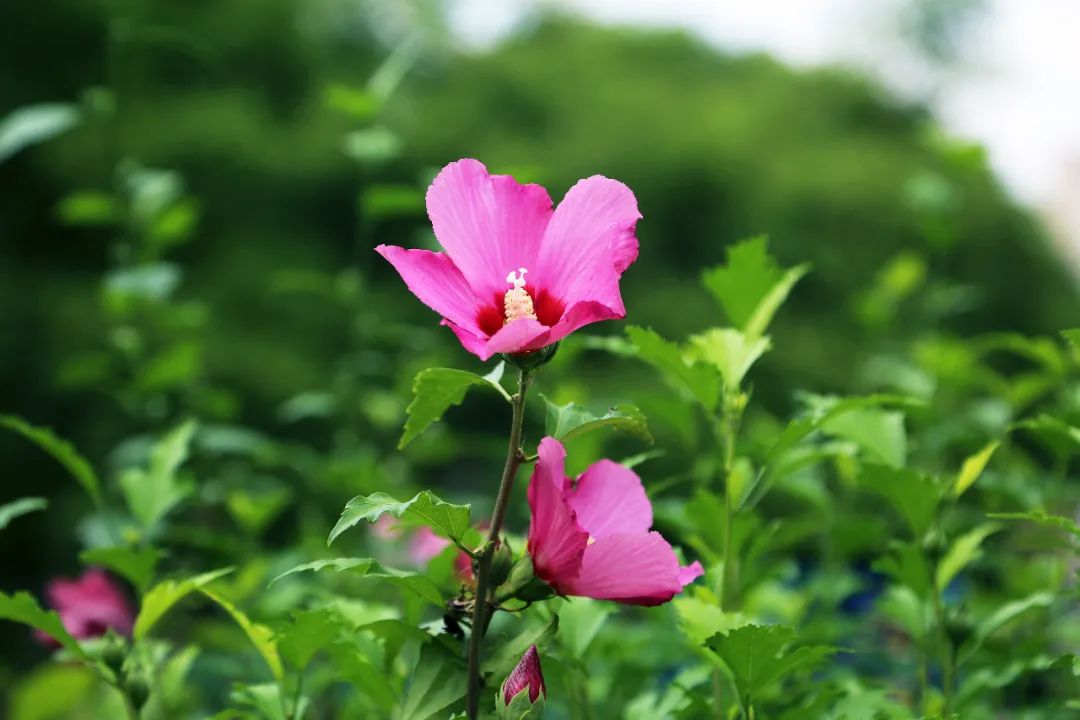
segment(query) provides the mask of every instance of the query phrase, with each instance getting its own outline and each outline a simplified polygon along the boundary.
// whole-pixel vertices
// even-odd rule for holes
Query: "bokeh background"
[[[198,447],[214,468],[199,478],[200,509],[171,531],[192,556],[239,553],[232,527],[266,547],[317,546],[347,498],[386,486],[435,486],[454,499],[489,502],[483,489],[499,464],[504,420],[490,397],[454,411],[455,436],[441,426],[399,456],[393,452],[414,372],[431,364],[480,369],[372,250],[377,243],[433,247],[422,194],[437,168],[459,157],[479,157],[491,170],[546,185],[556,199],[579,178],[600,172],[630,185],[642,210],[640,259],[624,277],[623,291],[632,321],[677,338],[721,320],[696,278],[736,240],[765,232],[780,263],[814,265],[772,327],[775,348],[754,372],[754,399],[764,416],[791,412],[797,388],[838,394],[890,389],[927,396],[934,385],[917,359],[950,368],[947,338],[1005,332],[1047,335],[1078,323],[1077,230],[1070,220],[1068,168],[1080,155],[1059,118],[1075,111],[1075,57],[1055,33],[1080,32],[1076,15],[1039,2],[1041,23],[1014,22],[1017,3],[965,0],[882,3],[874,13],[851,11],[851,3],[511,3],[353,0],[108,1],[57,3],[5,0],[0,10],[0,296],[0,410],[54,428],[108,473],[145,447],[145,438],[192,414],[202,421]],[[108,529],[78,520],[87,504],[60,467],[19,437],[0,434],[1,503],[28,494],[48,496],[53,506],[0,534],[0,587],[41,589],[50,575],[76,573],[78,549]],[[693,420],[672,415],[651,369],[598,351],[598,337],[623,331],[612,323],[566,343],[543,389],[555,398],[634,402],[659,414],[657,474],[677,473],[697,441]],[[0,625],[0,683],[42,653],[17,625]],[[1008,104],[1039,162],[1024,163],[1026,144],[969,118],[1000,117]],[[1000,87],[1033,88],[1041,92],[1001,99]],[[1029,45],[1057,59],[1027,64]],[[1024,125],[1023,108],[1038,108],[1035,125]]]

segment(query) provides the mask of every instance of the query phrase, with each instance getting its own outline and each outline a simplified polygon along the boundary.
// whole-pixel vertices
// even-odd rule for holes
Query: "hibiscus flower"
[[[537,461],[528,490],[528,499],[532,514],[528,542],[535,574],[559,593],[647,606],[663,604],[680,592],[684,586],[703,574],[700,562],[681,567],[671,545],[656,531],[652,531],[652,507],[639,478],[632,470],[608,460],[602,460],[592,465],[575,480],[565,476],[565,448],[555,438],[547,437],[540,442]]]
[[[426,195],[428,214],[444,253],[382,245],[375,249],[396,268],[411,292],[441,316],[466,349],[485,360],[497,353],[522,354],[550,346],[580,327],[598,321],[626,317],[619,287],[620,276],[637,257],[636,221],[641,218],[633,193],[623,183],[597,175],[579,181],[555,209],[544,187],[533,184],[521,185],[508,175],[490,175],[482,162],[465,158],[445,166],[432,183]]]

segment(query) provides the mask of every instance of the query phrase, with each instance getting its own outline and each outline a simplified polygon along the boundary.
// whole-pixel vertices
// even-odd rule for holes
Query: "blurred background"
[[[76,4],[5,0],[0,13],[0,410],[52,428],[91,459],[107,482],[158,433],[190,415],[199,418],[198,506],[170,529],[170,542],[201,556],[239,552],[245,546],[318,548],[345,500],[360,491],[434,485],[450,499],[487,503],[486,482],[500,463],[504,419],[495,398],[473,400],[452,415],[455,437],[443,423],[401,455],[394,453],[414,373],[430,365],[481,369],[371,249],[378,243],[434,247],[422,196],[436,169],[459,157],[477,157],[493,171],[544,184],[556,200],[580,177],[604,173],[631,186],[642,210],[640,258],[623,279],[631,321],[678,339],[722,320],[696,278],[740,238],[765,232],[781,265],[813,264],[771,330],[775,348],[755,371],[754,400],[764,414],[787,415],[799,389],[838,394],[893,389],[928,398],[937,386],[928,366],[965,374],[944,339],[1001,332],[1047,335],[1077,324],[1080,233],[1080,10],[1074,3],[1013,0],[765,0],[754,2],[275,0],[85,0]],[[30,494],[50,497],[53,506],[0,534],[0,589],[42,588],[49,575],[76,573],[78,548],[96,542],[109,528],[80,519],[87,504],[61,468],[22,438],[0,434],[1,502]],[[652,370],[596,350],[598,336],[623,333],[614,323],[590,328],[566,343],[541,390],[555,399],[637,403],[656,424],[658,476],[681,471],[679,454],[695,447],[695,423],[666,406]],[[0,625],[7,668],[41,654],[19,626]]]

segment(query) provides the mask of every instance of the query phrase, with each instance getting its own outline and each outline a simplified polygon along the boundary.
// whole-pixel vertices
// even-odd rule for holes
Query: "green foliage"
[[[48,635],[64,648],[83,660],[89,660],[88,654],[64,627],[58,614],[54,611],[44,611],[30,593],[20,592],[13,595],[0,593],[0,618],[25,625]]]
[[[428,720],[442,715],[464,696],[464,682],[465,670],[459,658],[454,657],[434,641],[423,647],[405,693],[401,700],[398,716],[403,720]]]
[[[740,386],[746,374],[757,360],[771,347],[768,337],[751,336],[730,328],[714,328],[689,338],[689,356],[691,360],[711,365],[719,372],[726,387],[734,389]]]
[[[470,506],[447,503],[425,489],[408,501],[400,502],[381,492],[368,496],[357,496],[348,502],[340,518],[331,532],[327,542],[328,547],[344,532],[362,521],[373,523],[387,513],[410,525],[424,525],[453,540],[460,541],[470,527]]]
[[[727,263],[708,270],[703,274],[704,285],[719,302],[731,323],[742,330],[750,344],[756,345],[757,339],[762,337],[773,317],[794,286],[810,270],[807,263],[784,271],[768,253],[766,236],[758,236],[727,247]],[[738,385],[738,381],[729,379],[729,383]]]
[[[752,705],[755,698],[772,685],[786,676],[818,665],[835,652],[834,648],[821,645],[790,647],[797,639],[796,633],[789,628],[776,625],[765,626],[749,624],[713,636],[707,640],[706,645],[723,663],[734,684],[741,702],[746,706]]]
[[[227,599],[203,586],[198,586],[198,591],[222,607],[233,619],[245,634],[262,657],[274,678],[279,684],[284,680],[284,670],[272,630],[264,625],[252,622],[248,616]]]
[[[88,549],[80,554],[80,561],[86,564],[103,566],[112,570],[131,582],[141,592],[145,592],[153,580],[157,565],[161,558],[161,553],[153,547],[145,546],[114,546]]]
[[[885,497],[908,525],[914,538],[919,539],[926,533],[934,519],[938,504],[942,497],[942,486],[932,477],[909,468],[897,468],[889,466],[873,464],[866,464],[862,468],[859,478],[860,485]]]
[[[607,428],[628,433],[649,443],[654,441],[649,432],[645,416],[637,407],[630,405],[621,405],[611,408],[602,415],[596,415],[574,402],[558,405],[544,397],[547,410],[545,430],[545,434],[565,442],[594,431]]]
[[[176,505],[190,495],[193,490],[191,484],[181,479],[178,474],[179,469],[188,457],[190,443],[197,426],[193,421],[186,421],[169,432],[153,446],[147,468],[130,468],[120,476],[120,484],[132,514],[147,528],[151,528]]]
[[[17,433],[29,440],[48,453],[67,470],[91,497],[96,502],[101,502],[101,485],[90,463],[76,451],[71,444],[58,437],[47,428],[33,426],[20,418],[10,415],[0,415],[0,426]]]
[[[9,525],[11,521],[21,516],[34,512],[44,510],[48,507],[48,501],[44,498],[32,497],[18,499],[0,506],[0,531]]]
[[[697,362],[687,357],[677,345],[663,338],[653,330],[632,326],[627,329],[626,333],[636,352],[637,357],[658,369],[674,387],[686,392],[710,413],[715,409],[718,401],[720,389],[720,375],[712,367]]]
[[[407,409],[408,418],[405,424],[404,432],[398,445],[399,449],[403,448],[443,415],[451,407],[460,404],[471,387],[478,385],[492,387],[509,399],[500,382],[505,364],[499,363],[489,375],[481,376],[464,371],[448,368],[429,368],[418,373],[413,385],[413,399]]]
[[[188,595],[232,572],[233,568],[224,568],[181,580],[165,580],[151,588],[142,599],[141,607],[135,622],[133,633],[136,640],[144,639],[160,619],[177,603]]]
[[[273,579],[271,585],[286,577],[303,572],[317,572],[328,569],[338,572],[348,572],[357,576],[377,578],[410,591],[434,605],[439,606],[443,604],[444,600],[437,586],[426,576],[418,573],[383,567],[372,558],[335,558],[306,563],[292,568]]]
[[[9,114],[0,121],[0,163],[27,147],[50,139],[68,131],[80,123],[81,118],[78,109],[70,104],[56,103],[46,103],[19,108]]]

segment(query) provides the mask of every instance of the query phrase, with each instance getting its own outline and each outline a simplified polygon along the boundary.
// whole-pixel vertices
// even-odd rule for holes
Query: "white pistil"
[[[527,269],[522,267],[516,271],[511,271],[506,278],[506,282],[510,283],[513,287],[504,294],[504,302],[505,322],[508,323],[521,318],[537,319],[532,299],[525,287],[526,283],[525,276]]]

